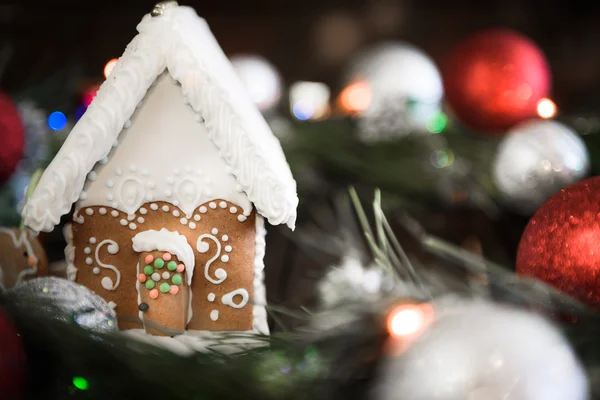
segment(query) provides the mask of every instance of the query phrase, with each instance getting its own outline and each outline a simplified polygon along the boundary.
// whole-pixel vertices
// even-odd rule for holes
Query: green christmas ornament
[[[165,263],[163,259],[161,258],[157,258],[154,262],[154,267],[160,269],[164,267]]]
[[[169,261],[167,264],[167,266],[168,270],[173,271],[175,271],[177,268],[177,263],[174,261]]]
[[[146,265],[143,270],[145,275],[152,275],[153,271],[154,273],[154,268],[152,266],[148,265]]]
[[[153,289],[155,286],[155,282],[152,280],[147,280],[145,284],[145,287],[149,290]]]

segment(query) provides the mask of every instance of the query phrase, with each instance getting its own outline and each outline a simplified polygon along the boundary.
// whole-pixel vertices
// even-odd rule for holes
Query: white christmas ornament
[[[533,213],[546,200],[557,191],[585,177],[589,170],[589,156],[583,140],[572,130],[559,122],[546,120],[531,120],[518,125],[511,130],[503,139],[499,146],[496,156],[493,173],[496,185],[507,202],[520,212],[527,214]]]
[[[262,57],[250,55],[241,56],[233,56],[230,60],[246,91],[251,101],[258,107],[261,112],[266,112],[271,110],[276,107],[281,97],[282,87],[282,80],[280,75],[276,68],[268,61]]]
[[[436,320],[424,334],[401,356],[389,356],[384,362],[382,375],[376,390],[376,398],[382,400],[582,400],[588,399],[588,387],[585,373],[565,340],[553,326],[540,317],[531,313],[476,301],[466,301],[434,305]]]
[[[378,140],[393,136],[402,136],[410,132],[427,131],[429,122],[439,114],[443,95],[443,84],[439,70],[431,58],[417,48],[402,42],[387,42],[360,53],[351,64],[344,81],[347,86],[357,82],[365,82],[370,90],[371,101],[367,108],[359,114],[362,120],[361,137],[366,140]]]

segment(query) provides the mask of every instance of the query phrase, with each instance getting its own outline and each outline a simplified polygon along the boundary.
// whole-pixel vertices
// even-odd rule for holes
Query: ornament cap
[[[155,4],[151,12],[151,16],[154,17],[158,17],[164,14],[164,11],[169,8],[172,8],[180,6],[179,5],[177,1],[162,1]]]

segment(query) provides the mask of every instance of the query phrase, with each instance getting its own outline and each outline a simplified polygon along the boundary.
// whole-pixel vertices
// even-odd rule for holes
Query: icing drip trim
[[[141,232],[136,235],[132,239],[134,251],[139,252],[162,251],[169,252],[177,256],[180,261],[185,265],[188,283],[191,284],[195,266],[195,258],[193,250],[189,244],[186,237],[175,232],[163,228],[159,231],[153,230],[149,230]]]

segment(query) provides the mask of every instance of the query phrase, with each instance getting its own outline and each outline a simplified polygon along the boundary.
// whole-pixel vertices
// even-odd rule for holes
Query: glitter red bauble
[[[526,119],[536,115],[538,101],[549,94],[551,78],[548,64],[541,50],[530,40],[518,33],[509,30],[500,29],[485,31],[469,38],[460,44],[452,51],[442,69],[446,99],[451,110],[460,121],[476,131],[490,135],[502,135],[505,130]]]
[[[20,117],[19,111],[9,97],[0,92],[0,185],[7,182],[16,169],[19,162],[22,158],[24,153],[25,138],[24,127]]]
[[[0,398],[4,400],[10,400],[22,398],[24,390],[26,357],[24,347],[20,337],[9,317],[0,309]]]
[[[573,184],[555,194],[535,213],[525,230],[519,246],[516,265],[517,273],[537,278],[595,308],[600,309],[600,177],[594,177]]]

